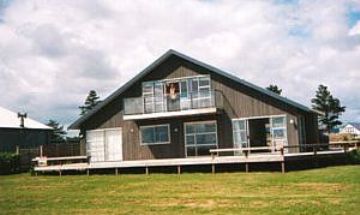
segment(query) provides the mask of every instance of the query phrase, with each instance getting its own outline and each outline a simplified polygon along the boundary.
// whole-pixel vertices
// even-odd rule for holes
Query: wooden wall
[[[101,128],[122,127],[123,135],[123,156],[124,160],[130,160],[160,158],[180,158],[185,156],[185,151],[183,132],[183,123],[189,121],[197,121],[213,119],[217,120],[218,132],[218,140],[220,148],[228,148],[233,146],[232,130],[231,119],[255,116],[280,115],[286,115],[288,128],[287,132],[289,145],[299,145],[298,116],[305,116],[306,128],[306,139],[312,143],[318,141],[316,116],[315,114],[309,114],[280,102],[225,77],[212,73],[201,67],[173,56],[168,59],[167,62],[159,66],[141,80],[137,82],[120,96],[84,123],[81,130]],[[147,120],[133,121],[123,121],[123,98],[134,97],[139,97],[142,93],[141,83],[145,81],[176,78],[205,74],[211,74],[212,88],[221,92],[224,96],[224,111],[216,115],[205,115],[194,117],[187,117],[172,119]],[[140,146],[138,129],[141,124],[161,124],[163,123],[169,123],[171,128],[171,144],[144,146]],[[295,124],[290,124],[290,120],[294,120]],[[179,132],[174,132],[176,127]]]

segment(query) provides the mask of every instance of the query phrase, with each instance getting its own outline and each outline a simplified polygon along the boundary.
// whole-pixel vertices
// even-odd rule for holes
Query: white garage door
[[[122,132],[121,128],[113,128],[111,129],[91,130],[87,131],[86,135],[87,149],[90,156],[90,162],[107,161],[122,161]]]

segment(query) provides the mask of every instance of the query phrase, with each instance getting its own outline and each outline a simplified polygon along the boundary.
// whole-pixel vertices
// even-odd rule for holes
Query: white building
[[[347,123],[340,131],[341,134],[351,134],[356,136],[360,136],[360,123]]]

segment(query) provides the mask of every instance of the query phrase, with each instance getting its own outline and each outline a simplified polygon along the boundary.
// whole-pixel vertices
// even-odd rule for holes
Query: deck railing
[[[223,101],[223,95],[218,91],[201,91],[189,93],[185,96],[180,93],[172,96],[168,95],[160,96],[145,96],[132,98],[128,98],[124,99],[124,114],[127,115],[141,114],[158,113],[167,112],[188,110],[206,108],[221,108]]]

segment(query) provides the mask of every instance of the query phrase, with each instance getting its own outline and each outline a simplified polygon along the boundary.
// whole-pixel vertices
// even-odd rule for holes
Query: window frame
[[[235,146],[234,129],[234,121],[243,120],[245,120],[247,124],[248,122],[248,120],[254,119],[258,119],[269,118],[270,124],[270,132],[272,136],[272,141],[284,139],[287,145],[288,145],[289,142],[288,137],[288,116],[285,114],[280,114],[278,115],[272,115],[254,116],[237,118],[233,118],[232,120],[232,124],[233,142],[233,146]],[[283,117],[284,119],[284,125],[280,127],[277,127],[273,128],[272,125],[272,119],[274,118],[278,118]],[[274,138],[273,135],[273,131],[276,130],[284,130],[284,137],[282,138]],[[251,147],[249,141],[249,139],[247,143],[248,147]],[[246,128],[246,133],[250,132],[247,130],[250,128]]]
[[[170,124],[160,124],[158,125],[149,125],[139,126],[139,141],[141,146],[156,145],[170,144],[171,142],[171,136],[170,132],[171,132],[170,128]],[[156,142],[148,143],[144,143],[142,137],[142,129],[145,128],[150,128],[163,127],[165,126],[167,127],[168,135],[168,141],[164,142]]]
[[[219,145],[218,136],[218,132],[217,121],[215,120],[212,120],[208,121],[204,121],[188,122],[184,123],[184,137],[185,157],[201,157],[206,156],[208,155],[197,155],[197,148],[203,146],[216,146],[216,149],[218,149]],[[208,132],[192,133],[188,134],[186,130],[186,126],[191,125],[196,125],[207,124],[211,124],[209,123],[214,123],[215,125],[215,131],[213,132]],[[214,134],[215,132],[216,144],[196,144],[196,138],[197,134],[199,135]],[[194,147],[195,149],[195,155],[193,156],[188,156],[187,150],[188,146],[190,147]],[[195,144],[188,145],[187,142],[187,136],[193,136],[195,141]],[[207,156],[210,156],[210,152],[209,151],[209,155]]]

